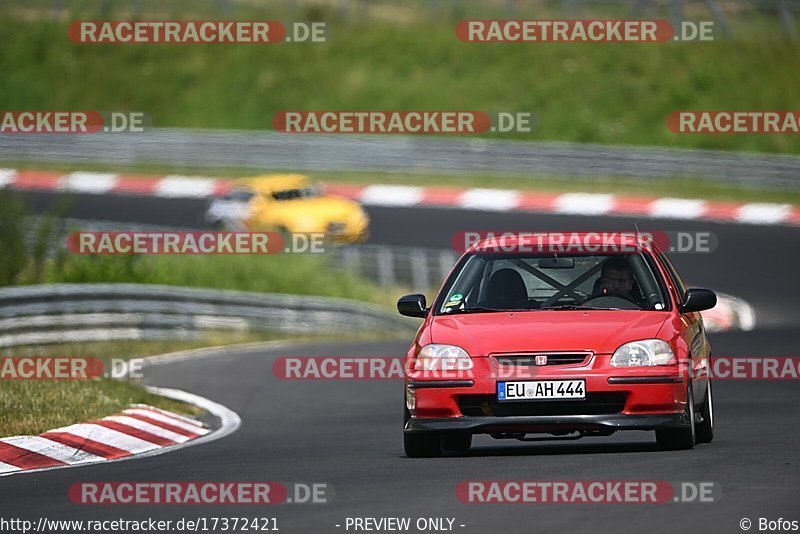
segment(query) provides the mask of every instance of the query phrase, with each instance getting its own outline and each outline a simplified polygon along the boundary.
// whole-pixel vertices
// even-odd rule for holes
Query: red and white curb
[[[48,431],[37,436],[20,436],[0,438],[0,476],[118,461],[155,455],[219,439],[235,431],[242,423],[236,413],[221,405],[193,394],[178,390],[153,387],[146,387],[150,392],[192,404],[205,410],[219,419],[221,425],[216,429],[209,429],[202,422],[167,411],[145,405],[134,405],[119,413],[94,421],[76,424]]]
[[[511,211],[571,215],[636,217],[688,220],[700,220],[775,225],[800,225],[800,206],[772,203],[730,203],[714,202],[696,199],[639,197],[592,193],[545,193],[498,189],[459,189],[380,185],[357,186],[353,185],[327,184],[326,191],[348,197],[367,205],[391,207],[438,206],[473,210],[502,212]]]
[[[769,225],[800,225],[800,206],[789,204],[753,202],[749,203],[717,202],[696,199],[644,197],[594,193],[547,193],[500,189],[423,187],[414,186],[326,184],[325,191],[355,200],[365,205],[392,207],[430,206],[501,212],[510,211],[557,214],[657,218],[681,220],[700,220]],[[66,174],[53,172],[0,169],[0,188],[7,186],[16,189],[61,191],[84,194],[137,194],[168,198],[208,198],[224,194],[236,186],[237,182],[209,177],[176,175],[152,176],[89,172],[77,172]]]

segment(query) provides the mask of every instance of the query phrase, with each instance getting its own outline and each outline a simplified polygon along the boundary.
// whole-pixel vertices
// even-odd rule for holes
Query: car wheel
[[[404,449],[407,456],[411,458],[424,458],[439,457],[443,454],[442,435],[437,432],[427,432],[415,434],[404,433]]]
[[[696,437],[694,401],[691,382],[687,389],[687,403],[685,415],[689,421],[689,428],[667,429],[660,429],[656,430],[656,440],[659,448],[666,450],[677,450],[692,449],[696,441]]]
[[[465,452],[470,448],[472,440],[472,435],[464,432],[458,432],[454,433],[445,433],[443,440],[443,450],[449,452],[457,452],[461,453]]]
[[[412,434],[404,432],[403,437],[405,454],[410,458],[440,457],[443,452],[443,438],[442,434],[437,432]],[[411,416],[404,399],[403,419],[404,428]]]
[[[705,399],[702,406],[700,408],[700,414],[703,420],[702,422],[696,425],[696,439],[697,443],[708,443],[712,441],[714,436],[714,423],[713,402],[711,384],[710,378],[707,384],[707,389]]]

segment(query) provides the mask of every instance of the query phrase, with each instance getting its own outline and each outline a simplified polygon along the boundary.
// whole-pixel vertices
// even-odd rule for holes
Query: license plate
[[[501,382],[497,382],[497,397],[499,401],[530,400],[573,399],[585,399],[585,380],[557,380]]]

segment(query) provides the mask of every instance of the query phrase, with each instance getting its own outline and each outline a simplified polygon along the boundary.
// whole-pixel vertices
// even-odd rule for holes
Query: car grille
[[[459,409],[464,416],[480,417],[485,416],[505,417],[509,416],[566,415],[599,415],[620,413],[624,409],[627,395],[623,393],[610,393],[588,393],[585,400],[516,401],[506,402],[499,402],[494,395],[469,395],[461,396],[458,400]]]
[[[516,354],[508,354],[498,355],[494,357],[498,364],[502,366],[537,366],[535,360],[536,356],[547,356],[547,361],[546,366],[567,365],[577,365],[584,364],[592,354],[588,352],[579,352],[577,353],[538,353]]]

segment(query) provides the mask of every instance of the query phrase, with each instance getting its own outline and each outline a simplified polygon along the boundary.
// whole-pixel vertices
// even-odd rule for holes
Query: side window
[[[239,189],[231,192],[223,197],[223,200],[240,202],[247,202],[251,200],[255,195],[255,193],[249,190],[243,189]]]
[[[686,290],[686,285],[669,259],[664,253],[659,252],[659,257],[666,267],[672,281],[678,292],[681,297],[685,294]]]

